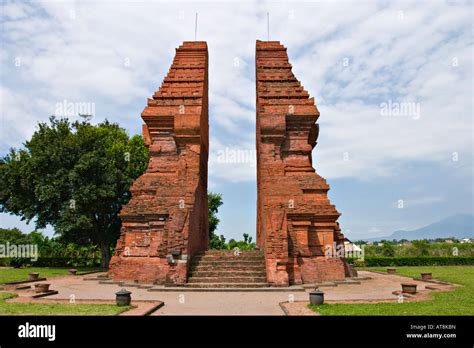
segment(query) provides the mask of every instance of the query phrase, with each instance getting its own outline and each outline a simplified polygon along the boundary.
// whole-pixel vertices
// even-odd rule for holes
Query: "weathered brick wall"
[[[188,260],[198,251],[206,250],[208,246],[207,168],[208,158],[208,57],[207,44],[203,42],[184,42],[177,50],[173,63],[160,88],[149,101],[141,116],[145,123],[143,127],[143,136],[151,155],[147,170],[131,187],[132,197],[128,204],[121,210],[122,228],[121,235],[117,243],[116,253],[111,260],[109,274],[114,279],[148,282],[180,284],[186,282]]]
[[[336,221],[340,214],[330,202],[327,196],[329,186],[325,180],[314,171],[311,151],[316,144],[319,130],[316,122],[320,114],[313,100],[293,74],[286,50],[279,42],[268,42],[256,41],[257,117],[257,184],[258,188],[257,203],[257,243],[265,252],[267,275],[267,280],[275,285],[341,279],[345,276],[343,259],[327,257],[327,253],[334,251],[333,246],[342,244],[344,238]]]

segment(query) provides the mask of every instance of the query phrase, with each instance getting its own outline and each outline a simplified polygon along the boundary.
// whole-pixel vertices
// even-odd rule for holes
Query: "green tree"
[[[124,129],[107,121],[95,125],[85,122],[70,123],[67,119],[58,119],[51,117],[49,123],[39,123],[39,128],[21,150],[12,149],[8,155],[3,158],[3,163],[0,167],[0,211],[18,215],[28,222],[35,218],[36,228],[43,228],[50,223],[63,240],[85,245],[92,244],[100,246],[102,255],[101,265],[107,268],[110,256],[110,248],[119,236],[121,224],[118,214],[123,206],[130,198],[129,188],[133,181],[145,171],[148,163],[148,152],[140,136],[129,137]]]
[[[425,256],[429,255],[430,247],[429,243],[425,240],[415,240],[411,242],[421,256]]]
[[[211,239],[210,238],[209,249],[219,250],[226,249],[227,244],[226,243],[226,239],[223,235],[217,236],[218,235],[213,235]]]
[[[0,245],[6,245],[7,243],[11,245],[19,245],[34,244],[34,239],[32,238],[32,234],[25,234],[17,228],[10,229],[0,229]],[[29,259],[18,257],[8,257],[10,258],[1,259],[0,262],[1,265],[9,265],[15,267],[20,267],[29,263]],[[33,233],[38,233],[37,231]]]
[[[230,239],[228,243],[225,245],[225,249],[232,250],[236,248],[240,249],[241,250],[253,250],[256,248],[256,244],[252,242],[252,237],[248,235],[250,234],[245,233],[243,234],[244,240],[237,241],[233,239]]]
[[[29,237],[17,228],[7,229],[0,228],[0,244],[6,244],[7,242],[11,244],[26,244],[31,243],[31,241]]]
[[[223,205],[222,195],[217,193],[209,192],[208,194],[208,198],[209,220],[209,230],[210,236],[212,236],[217,228],[218,225],[220,221],[217,215],[219,207]]]
[[[223,205],[222,195],[217,193],[209,192],[208,195],[208,206],[209,212],[208,210],[209,228],[209,249],[225,249],[225,238],[223,235],[217,236],[215,232],[220,221],[220,220],[217,216],[218,211],[219,207]]]
[[[392,243],[385,241],[382,246],[382,252],[383,256],[392,257],[396,256],[395,255],[395,249]]]
[[[243,235],[244,239],[244,243],[249,244],[253,243],[252,242],[252,237],[248,235],[250,234],[245,233]]]

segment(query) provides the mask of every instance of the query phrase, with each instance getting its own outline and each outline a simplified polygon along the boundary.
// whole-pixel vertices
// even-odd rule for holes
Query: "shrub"
[[[23,266],[27,265],[29,260],[24,258],[16,257],[12,257],[14,258],[10,258],[7,262],[7,266],[8,265],[15,268],[19,268]]]
[[[97,267],[101,265],[101,259],[99,255],[94,258],[80,258],[58,257],[39,257],[35,263],[34,261],[34,266],[43,267],[69,267],[67,266],[76,267]]]
[[[395,250],[394,246],[390,243],[388,242],[384,242],[382,246],[382,252],[383,256],[390,257],[394,257],[395,255]]]
[[[395,253],[393,256],[400,257],[431,256],[456,256],[452,254],[455,248],[458,252],[458,256],[474,256],[474,244],[470,243],[451,243],[453,244],[435,242],[419,241],[413,241],[402,244],[396,244],[389,242],[394,249]],[[365,245],[364,251],[366,257],[377,256],[392,256],[387,254],[387,249],[390,249],[386,245],[386,241],[380,245]]]
[[[474,257],[454,256],[429,256],[407,257],[376,257],[372,256],[368,257],[366,256],[364,259],[366,267],[378,267],[401,266],[438,266],[461,265],[474,265]]]
[[[34,231],[29,234],[24,234],[17,229],[0,229],[0,244],[10,243],[11,245],[18,244],[32,244],[37,246],[38,250],[38,258],[35,262],[28,258],[12,257],[8,258],[0,257],[0,266],[10,266],[16,268],[31,265],[31,266],[52,267],[95,267],[101,265],[101,253],[100,248],[96,245],[91,244],[87,245],[79,245],[75,243],[68,243],[60,238],[50,238],[43,235],[39,232]],[[109,252],[113,253],[113,247]]]
[[[414,247],[418,250],[420,255],[423,256],[428,256],[430,252],[430,247],[429,243],[425,240],[414,240],[412,243]]]
[[[366,265],[365,261],[357,259],[356,259],[352,261],[354,262],[353,263],[355,267],[366,267]]]

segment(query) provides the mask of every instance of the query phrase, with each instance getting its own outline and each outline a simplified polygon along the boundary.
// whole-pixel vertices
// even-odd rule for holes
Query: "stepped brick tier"
[[[131,188],[132,197],[128,204],[124,206],[120,214],[122,225],[121,235],[117,243],[116,252],[110,263],[109,275],[116,280],[130,280],[163,284],[182,284],[186,282],[188,267],[188,261],[195,253],[206,250],[208,245],[207,165],[208,161],[208,51],[206,42],[184,42],[176,51],[172,66],[159,89],[148,102],[141,116],[144,122],[143,129],[143,138],[149,149],[150,159],[146,172],[134,182]]]
[[[325,179],[316,173],[312,165],[312,151],[316,144],[319,128],[316,122],[320,114],[313,100],[292,73],[292,66],[289,62],[286,48],[278,42],[272,41],[267,42],[257,41],[256,46],[257,120],[257,185],[258,189],[257,208],[257,245],[265,252],[267,282],[275,286],[344,279],[348,269],[344,258],[338,257],[337,251],[343,249],[344,237],[340,230],[337,220],[340,214],[329,201],[327,194],[329,187]]]
[[[190,273],[186,287],[195,288],[254,288],[267,287],[265,267],[265,260],[263,252],[259,250],[243,250],[239,251],[227,250],[208,250],[193,257],[190,268]]]

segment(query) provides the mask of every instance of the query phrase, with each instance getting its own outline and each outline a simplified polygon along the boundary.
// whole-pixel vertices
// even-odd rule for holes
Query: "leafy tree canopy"
[[[140,136],[129,137],[124,129],[107,121],[95,125],[85,122],[70,123],[67,119],[58,119],[52,116],[48,123],[39,123],[39,128],[20,150],[12,149],[8,155],[3,158],[0,167],[0,211],[18,215],[28,222],[35,218],[36,228],[44,228],[49,223],[63,239],[82,244],[92,243],[101,247],[102,253],[102,266],[106,268],[110,255],[110,247],[116,240],[120,232],[121,223],[118,214],[123,206],[130,198],[129,188],[133,181],[145,171],[148,163],[148,152]]]
[[[217,216],[218,210],[220,206],[222,206],[223,202],[222,195],[217,193],[209,192],[208,195],[208,206],[209,212],[208,210],[209,228],[209,249],[222,249],[225,243],[225,238],[221,235],[220,237],[215,234],[215,232],[220,221],[220,220]]]

